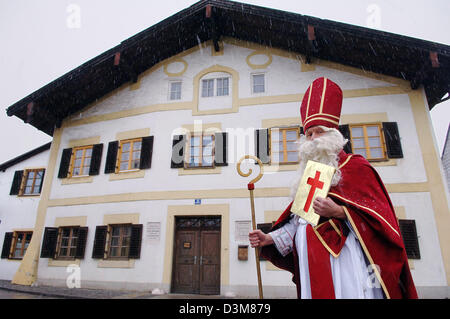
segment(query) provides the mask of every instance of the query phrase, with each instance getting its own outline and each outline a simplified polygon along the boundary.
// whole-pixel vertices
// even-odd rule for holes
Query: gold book
[[[334,167],[324,164],[309,160],[307,163],[304,173],[302,177],[291,209],[291,211],[310,223],[315,226],[318,224],[320,216],[314,212],[313,203],[316,197],[321,197],[326,198],[331,185],[332,178],[336,170]]]

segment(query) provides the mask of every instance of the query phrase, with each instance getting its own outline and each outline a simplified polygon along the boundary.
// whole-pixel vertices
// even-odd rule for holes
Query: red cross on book
[[[314,212],[313,205],[314,199],[318,196],[325,198],[327,195],[331,185],[332,178],[335,172],[335,168],[327,165],[312,161],[308,161],[302,177],[292,206],[291,211],[310,223],[315,227],[318,223],[320,216]]]

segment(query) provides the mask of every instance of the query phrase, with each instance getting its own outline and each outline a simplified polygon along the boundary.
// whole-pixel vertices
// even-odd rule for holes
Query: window
[[[140,255],[142,239],[142,234],[143,224],[111,224],[109,225],[102,225],[96,227],[93,249],[92,254],[92,258],[105,259],[126,259],[130,258],[139,259]]]
[[[89,174],[91,163],[93,146],[92,145],[86,146],[74,148],[72,156],[71,169],[69,173],[71,177],[75,177],[88,176]]]
[[[180,81],[176,81],[178,82],[170,82],[169,96],[170,100],[180,100],[181,98],[181,86],[182,82]]]
[[[229,79],[227,78],[219,78],[215,81],[217,81],[217,96],[225,96],[229,95]]]
[[[137,138],[139,139],[135,139],[120,141],[119,165],[119,172],[131,170],[136,170],[140,168],[141,149],[142,145],[142,138]]]
[[[298,151],[296,142],[299,137],[300,131],[298,127],[292,127],[290,128],[272,128],[270,132],[271,142],[271,159],[272,163],[288,164],[293,163],[298,163],[299,159]]]
[[[407,255],[408,259],[420,259],[420,252],[417,231],[415,221],[416,220],[398,219],[399,226]]]
[[[254,74],[253,76],[252,74],[253,92],[254,93],[264,93],[265,91],[265,75],[263,74]]]
[[[108,174],[126,172],[133,172],[142,169],[147,169],[151,168],[151,164],[153,149],[154,136],[145,136],[143,137],[135,138],[118,141],[109,142],[107,153],[104,173]]]
[[[351,142],[353,151],[353,153],[362,155],[368,160],[386,160],[386,153],[383,136],[381,128],[381,124],[359,124],[357,125],[350,125]]]
[[[60,227],[59,230],[57,250],[57,258],[62,259],[74,259],[76,255],[77,245],[78,243],[79,227]]]
[[[10,195],[28,196],[35,195],[39,195],[41,191],[43,183],[43,179],[45,174],[45,168],[39,168],[37,169],[30,169],[15,171],[13,180],[10,191]]]
[[[214,163],[214,134],[195,134],[190,137],[189,142],[187,167],[191,168],[200,167],[212,167]]]
[[[98,175],[100,170],[100,166],[103,148],[103,144],[96,144],[94,145],[87,145],[64,149],[62,153],[58,175],[58,178],[64,179],[65,178],[76,178],[80,177]]]
[[[32,236],[32,232],[15,232],[13,238],[14,236],[14,241],[13,246],[11,259],[22,259],[24,256],[31,240]]]
[[[111,230],[110,233],[111,235],[109,243],[109,249],[108,256],[112,258],[128,258],[129,254],[130,245],[131,229],[131,225],[110,225]]]
[[[214,96],[214,79],[210,79],[206,80],[202,80],[202,97],[210,97]]]
[[[221,77],[223,78],[211,79],[206,79],[202,80],[202,97],[213,97],[214,95],[214,85],[216,85],[216,96],[228,96],[229,94],[229,78],[227,77]]]
[[[40,194],[42,182],[43,182],[44,170],[45,169],[32,169],[28,170],[25,170],[24,177],[24,184],[22,187],[20,195],[36,195]]]
[[[54,227],[45,227],[40,257],[43,258],[68,259],[80,259],[84,258],[88,229],[88,227],[82,227],[78,225],[74,226]]]

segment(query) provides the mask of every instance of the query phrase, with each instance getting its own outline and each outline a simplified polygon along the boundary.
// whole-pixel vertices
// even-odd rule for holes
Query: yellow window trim
[[[140,170],[139,168],[135,169],[130,168],[132,164],[131,164],[133,160],[134,144],[137,142],[141,142],[141,147],[140,152],[142,152],[142,138],[135,138],[131,139],[128,139],[119,141],[119,146],[118,155],[116,161],[116,169],[115,174],[122,173],[136,172]],[[130,154],[128,161],[128,168],[124,170],[121,170],[120,165],[121,167],[121,162],[123,151],[123,145],[127,143],[130,143],[130,149],[128,153]],[[139,160],[140,158],[142,154],[140,154]]]
[[[190,132],[188,136],[187,136],[185,161],[184,162],[184,169],[188,170],[195,169],[214,169],[215,167],[214,161],[215,155],[215,134],[210,131],[204,131],[202,132]],[[212,161],[212,165],[203,166],[203,138],[206,136],[211,136],[212,140],[212,156],[211,154]],[[199,157],[200,159],[199,166],[190,166],[191,139],[193,137],[200,137],[199,148]]]
[[[87,157],[85,156],[88,149],[91,149],[91,154],[90,158],[92,159],[93,151],[93,145],[87,145],[83,146],[73,147],[71,157],[69,168],[68,178],[83,178],[89,176],[89,174],[85,175],[81,174],[86,166],[85,164],[85,160]],[[81,150],[83,151],[81,159],[80,171],[80,175],[73,175],[73,171],[75,168],[76,153]],[[90,163],[89,166],[90,168]]]
[[[291,152],[297,152],[295,151],[287,151],[287,141],[286,132],[289,131],[296,131],[297,133],[297,139],[299,138],[300,134],[300,130],[298,125],[294,127],[293,126],[285,127],[271,127],[269,130],[269,136],[270,144],[269,142],[270,163],[271,165],[275,164],[276,165],[295,165],[299,163],[299,160],[295,161],[288,161],[288,153]],[[280,162],[273,159],[273,156],[275,152],[272,152],[272,129],[276,129],[282,132],[283,154],[283,158],[284,160]],[[281,153],[282,152],[277,152],[277,154]]]
[[[381,121],[376,123],[359,123],[349,124],[350,130],[350,137],[352,144],[353,153],[356,154],[355,149],[364,149],[366,153],[366,159],[371,162],[375,162],[384,161],[388,160],[384,135]],[[369,141],[369,137],[379,137],[380,147],[382,151],[383,157],[379,158],[371,158],[371,155]],[[363,129],[364,148],[354,148],[354,140],[353,133],[352,129],[359,127]],[[379,136],[369,136],[367,132],[367,127],[377,127]],[[362,137],[358,137],[359,140]]]
[[[35,193],[25,194],[25,190],[28,178],[29,173],[32,172],[38,173],[37,172],[46,170],[44,169],[46,168],[32,168],[28,169],[25,169],[23,175],[20,187],[18,196],[22,197],[27,197],[40,196],[40,191],[39,193]],[[33,177],[33,181],[31,191],[35,188],[36,177],[36,173]],[[43,182],[43,177],[41,180],[41,186]]]

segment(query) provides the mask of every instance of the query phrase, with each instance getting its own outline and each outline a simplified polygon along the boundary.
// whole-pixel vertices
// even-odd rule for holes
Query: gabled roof
[[[59,127],[64,118],[79,111],[91,103],[128,82],[136,82],[139,74],[162,61],[208,40],[212,40],[216,48],[221,37],[230,37],[305,55],[308,62],[317,58],[377,73],[404,79],[410,82],[413,89],[424,86],[430,108],[448,98],[442,99],[450,90],[450,46],[399,35],[293,13],[225,0],[202,0],[153,26],[139,33],[78,67],[12,105],[6,110],[9,116],[16,116],[51,136],[55,126]]]
[[[50,142],[23,154],[12,159],[2,164],[0,164],[0,170],[1,172],[5,172],[8,168],[28,159],[45,151],[50,149],[51,145],[51,142]]]

